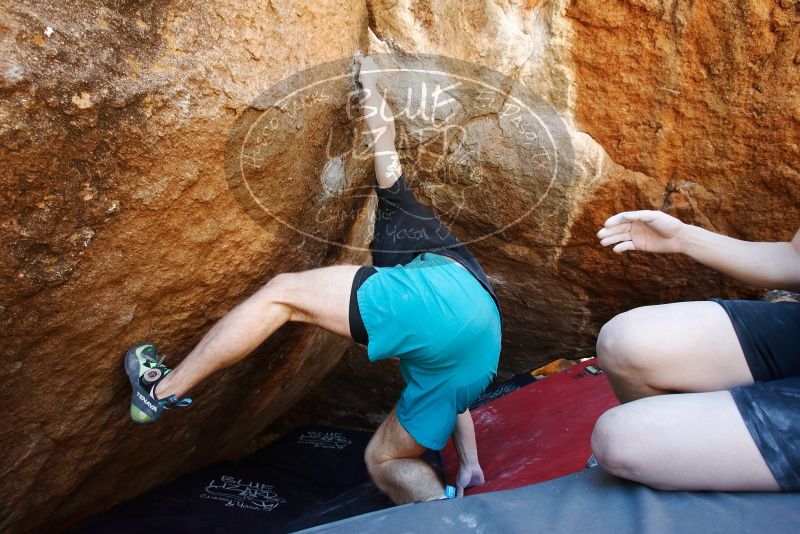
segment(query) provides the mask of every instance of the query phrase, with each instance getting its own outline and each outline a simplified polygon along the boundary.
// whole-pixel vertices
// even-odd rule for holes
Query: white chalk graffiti
[[[278,496],[273,486],[256,482],[250,482],[246,483],[229,476],[222,476],[219,483],[215,478],[206,486],[205,492],[199,496],[206,499],[222,501],[227,506],[263,511],[273,511],[279,504],[287,502]]]
[[[342,434],[338,432],[320,432],[310,431],[302,434],[298,439],[298,444],[312,445],[316,448],[337,449],[341,450],[351,444],[351,440],[347,438]]]

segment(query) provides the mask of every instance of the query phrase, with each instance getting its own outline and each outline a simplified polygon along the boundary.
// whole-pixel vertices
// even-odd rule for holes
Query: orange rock
[[[120,361],[127,346],[140,339],[152,339],[176,364],[217,318],[275,274],[356,259],[354,252],[285,234],[282,225],[258,226],[237,202],[224,177],[224,148],[234,122],[263,90],[297,70],[350,55],[366,46],[367,15],[363,4],[321,0],[312,7],[282,3],[226,1],[192,4],[144,3],[120,7],[86,6],[42,0],[1,8],[5,38],[0,45],[2,219],[0,226],[0,323],[2,334],[0,394],[7,411],[0,430],[2,529],[33,531],[60,525],[133,496],[180,473],[241,451],[254,435],[295,402],[335,364],[349,343],[319,329],[287,326],[251,358],[197,389],[195,406],[151,427],[136,426],[127,416],[128,392]],[[290,144],[280,140],[284,160],[321,161],[326,157],[325,148],[310,131]],[[303,217],[320,177],[308,173],[285,198],[285,213]],[[300,116],[329,128],[348,96],[343,92]],[[325,230],[338,240],[350,240],[352,222],[330,222]],[[354,178],[366,181],[372,162],[346,161]],[[55,30],[42,42],[43,20]],[[286,188],[277,174],[276,187]]]
[[[226,181],[225,147],[235,120],[265,110],[249,104],[268,87],[298,71],[365,51],[441,54],[487,66],[509,76],[553,106],[541,117],[558,125],[563,175],[551,184],[525,139],[496,108],[455,122],[449,136],[427,134],[414,120],[400,119],[404,163],[418,181],[422,200],[451,216],[453,228],[465,241],[493,234],[471,245],[496,286],[505,316],[501,378],[547,363],[555,353],[569,357],[591,351],[599,327],[615,313],[640,305],[717,296],[753,296],[757,293],[683,258],[631,254],[621,258],[598,246],[594,235],[605,218],[622,209],[664,209],[690,222],[746,239],[789,239],[800,220],[800,117],[797,9],[761,1],[694,3],[583,0],[455,2],[449,0],[286,3],[225,0],[179,8],[163,2],[117,8],[89,7],[39,0],[22,9],[3,7],[3,25],[11,37],[0,42],[0,129],[3,213],[0,222],[0,324],[3,333],[0,396],[7,411],[0,437],[4,528],[33,530],[60,525],[134,495],[190,469],[243,451],[248,441],[321,381],[347,349],[348,342],[313,328],[288,325],[250,358],[197,389],[195,406],[152,427],[135,427],[127,418],[127,386],[119,362],[126,345],[147,337],[179,361],[215,320],[276,273],[364,259],[363,252],[329,244],[362,245],[368,241],[368,202],[340,196],[341,187],[369,183],[372,161],[349,148],[364,148],[348,111],[347,80],[297,105],[294,123],[258,140],[270,156],[255,178],[270,194],[270,208],[295,226],[309,225],[319,235],[303,236],[274,220],[253,219]],[[354,350],[296,414],[373,426],[395,399],[400,386],[392,363],[366,371],[363,351]],[[382,83],[397,100],[403,85],[388,75]],[[520,220],[521,213],[540,199],[536,209]],[[331,215],[315,222],[309,214]]]

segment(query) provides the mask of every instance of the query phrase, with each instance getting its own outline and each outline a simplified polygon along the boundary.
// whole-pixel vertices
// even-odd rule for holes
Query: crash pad
[[[373,433],[328,427],[312,426],[296,430],[242,460],[217,463],[173,481],[102,513],[73,528],[73,532],[87,533],[168,532],[174,533],[215,532],[267,533],[292,531],[388,507],[393,504],[370,481],[363,459],[365,448]]]
[[[508,490],[469,496],[465,498],[406,505],[370,513],[303,531],[307,534],[369,533],[392,534],[421,533],[454,534],[472,533],[479,534],[572,534],[581,533],[604,534],[727,534],[736,533],[783,534],[795,532],[800,524],[800,493],[663,492],[614,477],[595,467],[542,483]]]
[[[590,371],[599,370],[598,361],[592,358],[551,376],[539,379],[471,411],[475,425],[479,456],[486,480],[483,486],[466,490],[467,495],[519,487],[544,481],[578,471],[585,467],[591,455],[590,438],[595,422],[602,413],[618,404],[604,373],[594,374]],[[451,440],[443,452],[448,481],[453,484],[458,468],[458,458]]]

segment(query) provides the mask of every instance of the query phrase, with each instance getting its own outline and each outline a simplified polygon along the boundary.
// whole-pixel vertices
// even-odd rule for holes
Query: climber
[[[362,91],[363,116],[372,136],[378,201],[372,248],[373,266],[341,265],[278,275],[223,317],[173,371],[166,367],[152,344],[140,342],[126,353],[125,366],[132,387],[131,418],[140,423],[154,422],[165,409],[188,404],[187,392],[210,375],[243,359],[288,320],[317,325],[366,345],[370,362],[397,356],[406,385],[397,404],[375,433],[365,453],[366,466],[377,485],[397,504],[463,495],[463,488],[484,483],[484,476],[478,460],[473,423],[467,407],[485,388],[496,374],[501,342],[499,304],[488,279],[473,255],[428,208],[417,201],[404,177],[396,149],[394,117],[376,86],[378,67],[372,58],[358,56],[354,62]],[[426,448],[441,450],[452,433],[461,461],[456,487],[442,485],[432,468],[420,459]]]
[[[618,315],[601,328],[596,352],[617,396],[624,404],[605,413],[596,423],[591,446],[599,463],[614,474],[664,490],[779,491],[800,491],[800,303],[712,299],[641,307]],[[687,224],[661,211],[634,211],[613,215],[598,233],[602,246],[614,245],[613,252],[640,251],[659,253],[682,253],[722,273],[754,286],[797,290],[800,286],[800,229],[790,242],[773,243],[740,241]]]

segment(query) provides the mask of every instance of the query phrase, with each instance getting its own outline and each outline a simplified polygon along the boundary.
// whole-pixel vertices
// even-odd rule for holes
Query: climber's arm
[[[465,488],[482,485],[485,481],[483,472],[478,459],[477,445],[473,420],[468,409],[464,413],[458,414],[455,429],[453,435],[455,445],[460,461],[460,465],[456,483],[457,493],[457,497],[462,497]]]
[[[389,106],[377,88],[377,75],[379,68],[373,59],[367,56],[355,58],[360,63],[359,80],[363,89],[363,98],[362,102],[364,117],[373,139],[374,161],[376,176],[380,188],[390,187],[402,173],[400,162],[395,146],[395,129],[394,116]]]

